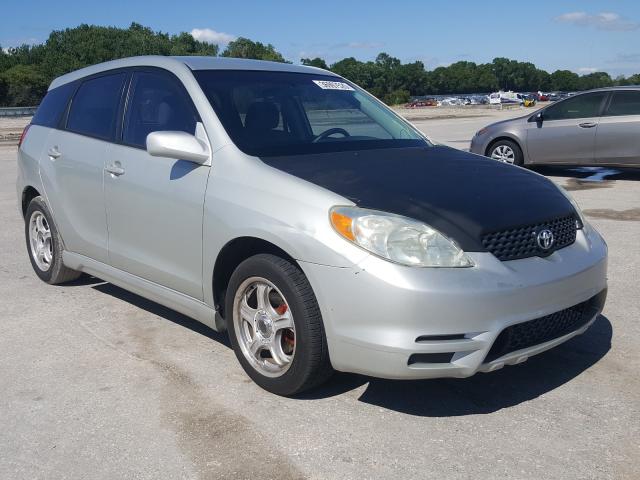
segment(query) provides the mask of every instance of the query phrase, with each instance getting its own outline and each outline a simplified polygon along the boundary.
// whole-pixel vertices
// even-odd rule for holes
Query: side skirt
[[[63,264],[69,268],[89,274],[109,282],[157,303],[188,316],[204,324],[217,331],[225,331],[224,322],[215,309],[201,301],[176,291],[147,280],[85,256],[69,252],[63,251]]]

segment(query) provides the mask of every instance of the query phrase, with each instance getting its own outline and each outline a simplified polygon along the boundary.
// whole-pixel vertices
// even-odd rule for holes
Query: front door
[[[185,89],[177,79],[167,72],[156,70],[135,72],[132,79],[122,132],[122,143],[110,146],[107,156],[105,171],[105,190],[109,239],[109,263],[117,268],[198,299],[203,299],[202,276],[202,226],[204,197],[210,168],[182,160],[150,156],[146,151],[146,137],[150,132],[168,130],[195,133],[198,115]]]
[[[607,92],[596,92],[577,95],[552,105],[542,111],[543,121],[539,123],[533,122],[528,123],[527,136],[527,150],[532,163],[586,164],[593,162],[594,157],[595,141],[602,106],[607,97]]]

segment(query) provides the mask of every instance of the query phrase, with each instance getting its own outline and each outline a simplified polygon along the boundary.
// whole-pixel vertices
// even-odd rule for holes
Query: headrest
[[[266,131],[271,130],[278,126],[280,118],[280,113],[276,104],[268,101],[253,102],[248,108],[245,119],[245,127],[247,130],[258,131]]]

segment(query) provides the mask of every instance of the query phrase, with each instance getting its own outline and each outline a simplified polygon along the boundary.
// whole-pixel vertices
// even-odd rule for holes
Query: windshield
[[[220,70],[204,70],[193,72],[227,132],[236,145],[247,154],[258,156],[274,156],[429,145],[426,139],[409,124],[357,87],[337,77],[304,73]]]

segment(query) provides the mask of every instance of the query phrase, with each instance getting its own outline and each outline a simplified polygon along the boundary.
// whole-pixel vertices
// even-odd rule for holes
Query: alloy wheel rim
[[[515,160],[515,154],[514,150],[510,147],[506,145],[500,145],[495,147],[491,154],[491,158],[505,163],[514,164]]]
[[[31,253],[33,259],[40,270],[45,272],[50,269],[53,262],[53,247],[50,227],[46,218],[41,211],[35,211],[31,216],[29,222],[29,238]]]
[[[234,330],[242,353],[255,370],[268,377],[279,377],[288,371],[294,359],[296,347],[296,336],[294,320],[287,301],[279,289],[269,280],[259,277],[252,277],[245,280],[238,289],[234,298],[233,311]]]

